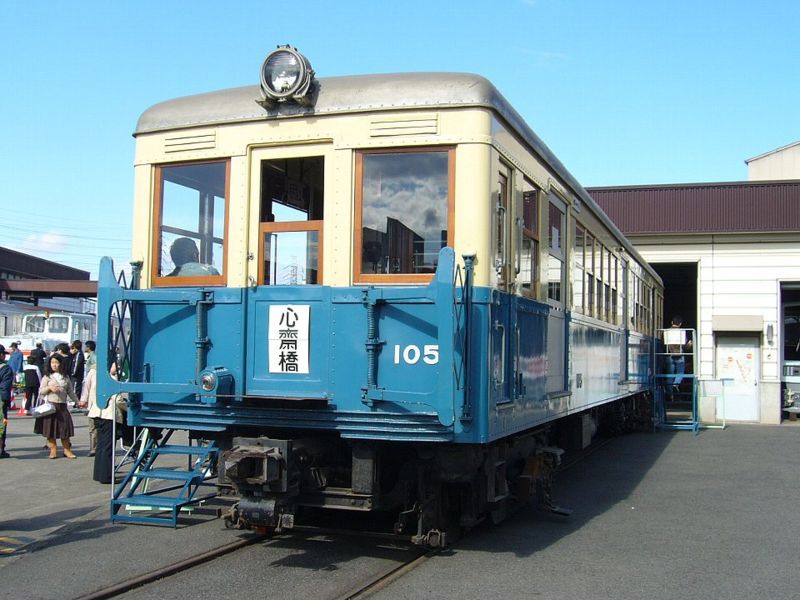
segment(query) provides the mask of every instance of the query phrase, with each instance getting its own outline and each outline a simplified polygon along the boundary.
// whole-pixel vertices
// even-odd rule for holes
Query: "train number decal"
[[[414,344],[404,346],[398,345],[394,345],[394,364],[399,364],[403,363],[411,365],[417,364],[421,359],[423,363],[430,365],[436,365],[439,361],[439,346],[436,344],[425,345],[421,348]]]

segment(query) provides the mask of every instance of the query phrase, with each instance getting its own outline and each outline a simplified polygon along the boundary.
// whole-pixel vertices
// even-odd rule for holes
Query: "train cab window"
[[[25,326],[24,333],[43,333],[45,330],[46,319],[42,316],[34,316],[25,318]]]
[[[324,211],[324,157],[314,156],[261,161],[260,232],[261,261],[259,275],[261,283],[265,285],[295,285],[318,284],[322,282],[322,231]]]
[[[69,321],[68,317],[55,317],[51,316],[48,320],[48,332],[52,334],[65,334],[69,333]]]
[[[563,233],[565,229],[564,223],[565,215],[565,208],[563,203],[553,197],[550,201],[549,207],[548,232],[549,252],[547,269],[548,279],[548,299],[558,303],[563,302],[564,249]]]
[[[538,215],[539,199],[539,192],[535,186],[526,179],[523,179],[523,199],[521,229],[521,243],[519,269],[519,282],[522,293],[527,296],[536,298],[537,294],[537,284],[539,241],[538,229],[539,223]]]
[[[156,168],[156,190],[154,202],[156,215],[153,256],[153,286],[206,285],[224,285],[225,243],[229,170],[229,161],[215,162],[162,166]]]
[[[356,154],[356,219],[354,270],[358,281],[384,281],[423,282],[430,281],[437,267],[439,250],[452,243],[454,149],[436,149],[363,151]]]

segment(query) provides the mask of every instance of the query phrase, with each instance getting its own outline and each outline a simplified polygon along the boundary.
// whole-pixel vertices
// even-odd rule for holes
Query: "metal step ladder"
[[[161,439],[156,439],[144,428],[130,450],[136,449],[132,467],[115,489],[111,501],[111,522],[127,522],[177,526],[178,515],[182,508],[216,497],[216,488],[210,493],[198,494],[201,487],[211,485],[206,482],[214,476],[219,450],[215,442],[211,441],[195,445],[168,444],[174,430],[165,430]],[[157,459],[177,455],[187,456],[187,469],[182,469],[173,465],[165,468],[155,466]],[[144,516],[138,512],[150,513]]]
[[[659,344],[656,356],[655,392],[653,397],[654,403],[654,425],[656,429],[667,430],[688,430],[698,434],[700,427],[698,405],[698,382],[696,372],[698,366],[696,350],[696,330],[687,328],[658,329]],[[681,347],[679,352],[668,352],[669,335],[676,337],[673,344]],[[675,358],[679,358],[682,366],[680,372],[674,372],[669,363]],[[691,360],[692,371],[687,372],[687,360]],[[675,382],[687,382],[678,386]]]

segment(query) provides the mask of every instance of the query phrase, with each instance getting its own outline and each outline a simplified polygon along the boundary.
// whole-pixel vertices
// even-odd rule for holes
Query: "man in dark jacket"
[[[42,342],[37,342],[35,348],[31,351],[30,356],[32,356],[34,360],[34,364],[39,367],[40,371],[42,375],[44,374],[45,364],[45,360],[47,356],[46,352],[43,348]]]
[[[2,419],[0,422],[0,459],[5,458],[9,458],[9,454],[6,452],[5,447],[8,409],[11,397],[11,392],[14,382],[14,374],[12,370],[6,362],[6,350],[4,346],[0,344],[0,405],[2,408]]]
[[[79,340],[74,340],[70,346],[69,351],[71,355],[70,374],[76,396],[80,398],[83,384],[85,369],[85,357],[82,350],[82,342]]]

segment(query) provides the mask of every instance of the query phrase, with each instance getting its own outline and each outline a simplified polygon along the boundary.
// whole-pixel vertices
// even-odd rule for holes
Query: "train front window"
[[[155,285],[199,285],[224,283],[225,239],[229,163],[225,161],[183,165],[161,166],[156,169],[157,182],[155,204],[157,218],[154,253],[154,276],[153,281]]]
[[[437,268],[439,250],[451,243],[454,150],[431,150],[364,152],[357,154],[355,273],[364,281],[428,281]]]
[[[261,161],[260,232],[260,252],[261,256],[259,276],[263,285],[294,285],[317,284],[322,283],[322,268],[321,244],[324,210],[324,156],[313,156],[267,160]]]
[[[31,317],[27,317],[25,321],[25,333],[40,333],[44,332],[45,328],[45,317],[41,316],[33,316]]]
[[[69,332],[69,319],[66,317],[50,317],[48,324],[48,332],[52,334],[63,334]]]

